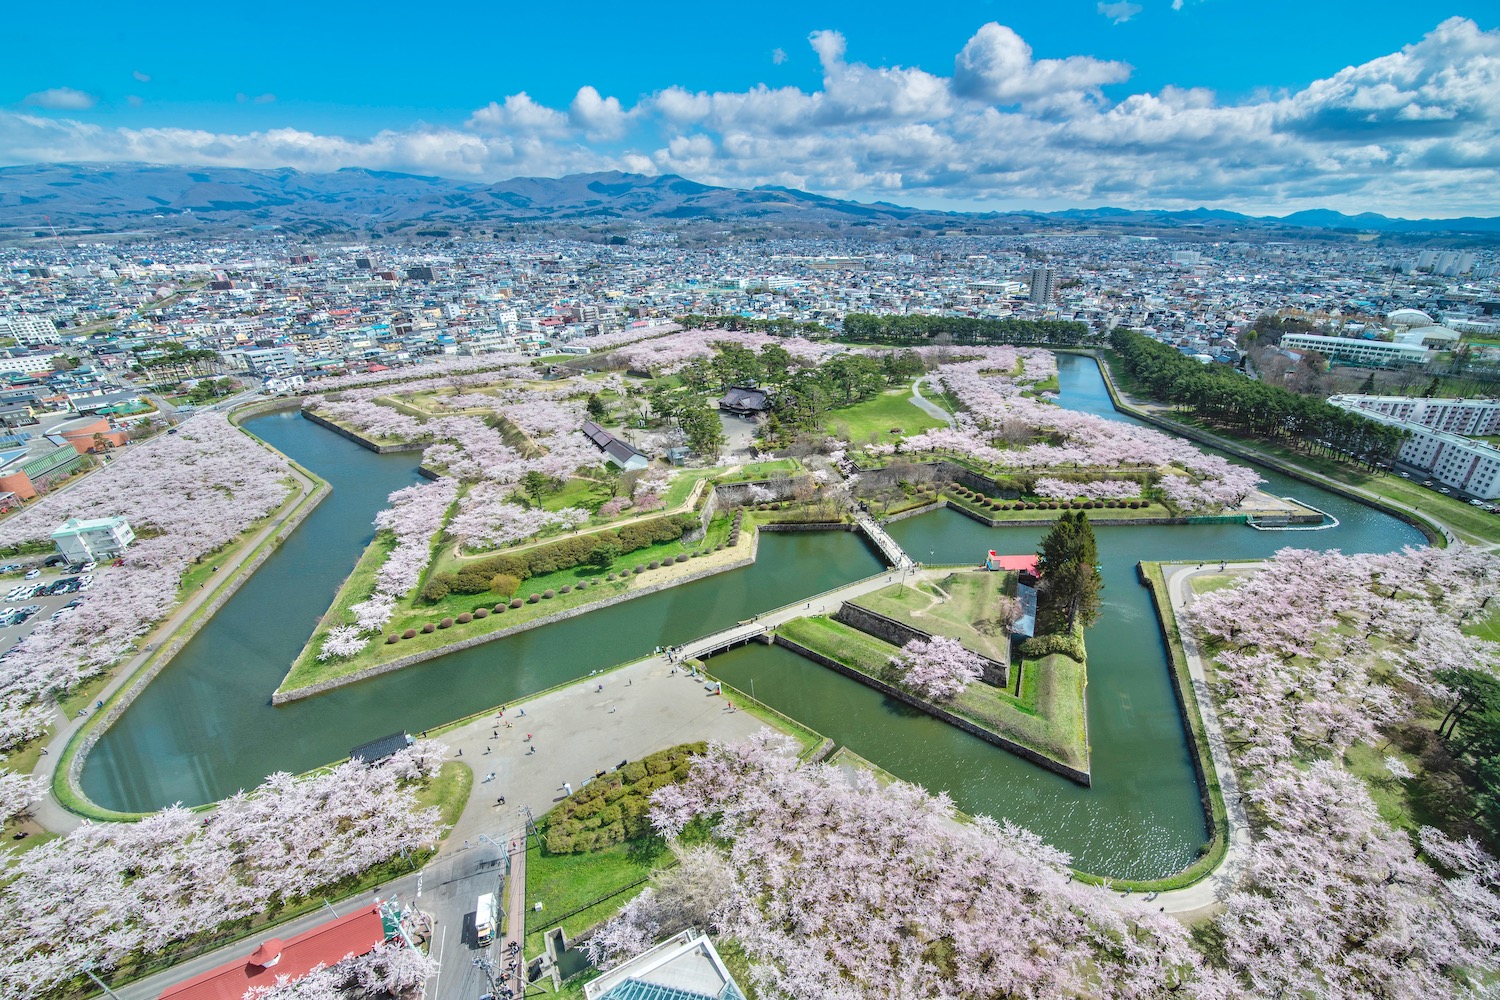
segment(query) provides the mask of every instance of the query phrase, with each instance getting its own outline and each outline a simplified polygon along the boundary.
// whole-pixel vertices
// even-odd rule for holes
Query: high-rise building
[[[1057,279],[1055,269],[1049,265],[1035,268],[1031,271],[1029,281],[1029,301],[1036,303],[1049,303],[1052,299],[1056,290]]]
[[[29,346],[60,343],[60,332],[51,319],[45,316],[14,314],[7,316],[0,316],[0,337],[11,337],[19,344]]]

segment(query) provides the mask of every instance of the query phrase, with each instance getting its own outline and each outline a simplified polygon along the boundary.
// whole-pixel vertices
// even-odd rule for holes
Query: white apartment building
[[[1357,401],[1363,399],[1382,399],[1382,397],[1362,397],[1345,395],[1330,397],[1331,404],[1356,411],[1367,418],[1406,430],[1409,436],[1397,456],[1397,461],[1430,476],[1443,485],[1486,500],[1500,496],[1500,450],[1489,444],[1449,431],[1437,429],[1372,408],[1361,407]],[[1461,401],[1420,400],[1415,402],[1456,403]],[[1476,424],[1482,424],[1481,418],[1475,417]]]
[[[1346,394],[1331,397],[1328,401],[1334,405],[1378,413],[1435,430],[1470,436],[1500,434],[1500,399],[1464,399]]]
[[[1280,347],[1290,350],[1316,351],[1328,357],[1330,361],[1363,364],[1425,363],[1430,358],[1430,351],[1421,345],[1343,338],[1299,333],[1283,335]]]
[[[84,520],[70,518],[52,532],[51,536],[60,553],[73,564],[113,558],[122,553],[135,538],[133,531],[124,517],[115,516],[100,519]]]
[[[60,343],[61,333],[48,316],[13,314],[8,316],[0,316],[0,337],[12,337],[19,345],[30,346]]]

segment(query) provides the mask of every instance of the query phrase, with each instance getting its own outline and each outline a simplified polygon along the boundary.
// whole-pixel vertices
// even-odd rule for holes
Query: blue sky
[[[1495,3],[1418,4],[1329,0],[1143,0],[910,4],[765,2],[756,6],[406,3],[211,5],[17,5],[5,15],[12,44],[0,72],[0,162],[137,160],[318,170],[360,165],[483,180],[599,169],[681,173],[712,184],[778,183],[836,195],[948,207],[1217,206],[1267,212],[1321,206],[1405,215],[1500,214],[1500,11]]]

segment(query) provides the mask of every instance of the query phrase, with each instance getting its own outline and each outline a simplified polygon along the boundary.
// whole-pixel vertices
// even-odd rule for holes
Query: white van
[[[491,893],[480,894],[477,900],[475,916],[476,938],[478,945],[482,947],[489,945],[494,939],[498,922],[497,903],[495,894]]]

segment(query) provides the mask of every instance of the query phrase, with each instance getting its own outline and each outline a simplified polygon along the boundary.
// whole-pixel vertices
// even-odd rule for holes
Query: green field
[[[1014,593],[1016,577],[1015,573],[972,570],[954,572],[939,581],[923,580],[908,584],[897,584],[860,597],[853,603],[922,631],[955,639],[967,648],[1002,664],[1010,662],[1009,629],[994,617],[998,600]]]
[[[830,432],[852,443],[863,444],[886,442],[947,425],[945,421],[932,417],[912,402],[912,391],[909,387],[888,391],[870,400],[830,412],[825,415],[825,428]],[[899,428],[900,433],[892,433]]]
[[[980,682],[970,684],[956,699],[942,706],[957,716],[1071,768],[1088,771],[1089,762],[1085,717],[1086,666],[1062,655],[1051,655],[1035,661],[1022,661],[1020,695]],[[778,627],[778,632],[796,643],[878,679],[892,656],[898,652],[897,647],[827,618],[815,617],[794,620]]]

